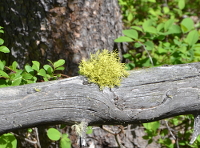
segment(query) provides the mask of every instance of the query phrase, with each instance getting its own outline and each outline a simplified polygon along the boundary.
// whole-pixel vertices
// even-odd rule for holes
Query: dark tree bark
[[[66,59],[66,73],[70,75],[77,75],[77,70],[78,64],[82,58],[88,58],[89,53],[93,53],[100,49],[106,49],[110,50],[117,49],[122,53],[120,45],[114,45],[114,39],[121,35],[122,27],[121,15],[117,0],[108,0],[104,1],[100,0],[27,0],[0,0],[0,25],[4,27],[5,31],[4,37],[6,45],[12,50],[11,55],[8,56],[4,55],[1,57],[11,62],[15,60],[20,63],[21,68],[24,64],[29,63],[34,60],[38,60],[42,63],[46,63],[48,59],[55,61],[59,59]]]
[[[143,69],[132,71],[129,77],[124,79],[120,87],[111,89],[106,88],[102,92],[96,84],[85,84],[82,76],[73,77],[71,78],[48,82],[25,85],[24,86],[10,87],[0,89],[1,98],[0,111],[0,133],[3,133],[17,129],[25,128],[42,124],[51,124],[66,123],[69,125],[75,124],[76,122],[87,121],[91,125],[113,125],[137,123],[141,123],[153,121],[184,114],[192,114],[199,115],[200,103],[199,99],[200,77],[200,63],[189,64],[154,68],[148,69]],[[195,118],[196,123],[195,130],[198,135],[199,133],[199,122],[197,118]],[[39,89],[41,91],[36,91],[35,88]]]

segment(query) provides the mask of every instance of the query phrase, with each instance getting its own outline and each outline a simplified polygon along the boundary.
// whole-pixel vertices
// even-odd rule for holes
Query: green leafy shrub
[[[124,54],[124,58],[128,58],[130,62],[128,65],[129,69],[136,67],[142,67],[159,66],[165,64],[180,64],[185,63],[196,62],[200,60],[200,44],[198,43],[199,39],[199,33],[195,27],[192,18],[185,18],[179,23],[181,24],[175,23],[175,19],[170,19],[163,23],[155,24],[152,19],[148,19],[140,26],[133,26],[128,30],[123,30],[123,34],[126,35],[116,39],[115,42],[134,42],[133,47],[135,49],[129,50],[129,53]],[[136,52],[140,50],[143,52]]]
[[[80,73],[88,78],[89,82],[91,82],[95,83],[99,85],[100,89],[102,89],[107,86],[110,87],[119,86],[121,81],[123,77],[127,77],[129,73],[125,70],[125,65],[122,63],[120,63],[118,53],[114,52],[109,52],[109,51],[104,49],[101,53],[99,50],[96,54],[92,54],[90,55],[90,59],[86,61],[87,60],[82,60],[79,66],[80,72]]]
[[[147,18],[152,19],[156,22],[160,23],[164,22],[170,18],[175,19],[176,19],[176,22],[183,18],[183,17],[192,16],[199,16],[199,4],[200,0],[169,0],[165,1],[161,0],[118,0],[119,4],[121,7],[123,18],[123,20],[125,27],[130,28],[131,26],[138,25],[142,25],[142,24]]]
[[[0,87],[15,86],[33,83],[35,83],[38,81],[44,81],[55,80],[62,76],[60,75],[62,74],[55,74],[55,71],[60,70],[64,70],[64,67],[62,66],[65,62],[65,61],[61,59],[53,63],[49,60],[52,66],[48,65],[44,65],[43,68],[40,68],[40,63],[37,61],[32,61],[32,66],[28,65],[29,64],[25,65],[25,66],[24,70],[20,69],[18,69],[18,64],[17,62],[13,62],[11,66],[6,66],[6,62],[0,60]]]
[[[165,1],[161,0],[139,0],[135,1],[131,0],[118,0],[122,10],[124,24],[127,29],[123,31],[124,36],[120,37],[114,41],[119,42],[129,42],[129,52],[123,55],[128,61],[126,65],[129,70],[138,67],[147,67],[158,66],[168,64],[178,64],[194,62],[200,62],[200,44],[199,37],[200,33],[199,28],[199,8],[198,8],[200,0],[169,0]],[[198,148],[200,144],[200,135],[193,145],[188,144],[192,133],[193,121],[194,123],[193,115],[184,115],[166,119],[171,130],[170,132],[166,125],[161,129],[160,122],[144,123],[146,135],[142,138],[147,139],[150,144],[154,140],[156,136],[162,136],[156,142],[161,144],[162,147],[172,148],[177,147],[193,147]],[[172,135],[173,133],[175,137],[175,140]]]

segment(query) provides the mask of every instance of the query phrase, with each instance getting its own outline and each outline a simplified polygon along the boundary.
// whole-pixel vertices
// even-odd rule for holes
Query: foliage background
[[[123,55],[127,62],[127,69],[131,69],[145,67],[151,67],[155,66],[179,64],[195,62],[200,62],[200,42],[199,40],[200,32],[199,28],[200,24],[199,12],[198,8],[200,4],[200,0],[118,0],[122,10],[124,26],[123,32],[124,36],[117,38],[114,42],[129,42],[129,52]],[[178,147],[198,147],[200,140],[199,136],[193,145],[188,144],[191,137],[193,122],[193,115],[188,115],[184,116],[182,115],[168,119],[144,124],[146,135],[142,137],[147,140],[149,144],[155,141],[161,145],[161,147],[173,148]]]

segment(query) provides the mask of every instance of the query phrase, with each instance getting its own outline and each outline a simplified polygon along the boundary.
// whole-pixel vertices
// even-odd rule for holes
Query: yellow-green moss
[[[82,60],[79,66],[80,72],[80,74],[85,76],[88,77],[88,81],[91,82],[98,84],[101,90],[105,87],[107,86],[111,88],[115,86],[119,86],[121,81],[123,77],[127,77],[129,74],[125,69],[125,65],[124,63],[120,63],[119,57],[117,52],[111,52],[105,49],[101,52],[99,51],[95,54],[91,54],[89,60]]]

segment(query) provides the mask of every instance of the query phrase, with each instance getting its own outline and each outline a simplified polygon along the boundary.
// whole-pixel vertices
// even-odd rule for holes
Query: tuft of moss
[[[121,81],[123,77],[127,77],[129,74],[125,69],[125,65],[124,63],[120,63],[120,60],[117,52],[111,52],[105,49],[102,52],[98,51],[97,53],[93,54],[90,55],[90,59],[81,61],[79,66],[80,72],[80,74],[85,76],[87,77],[89,82],[92,82],[98,84],[101,90],[105,87],[107,86],[111,88],[115,86],[119,86]]]

